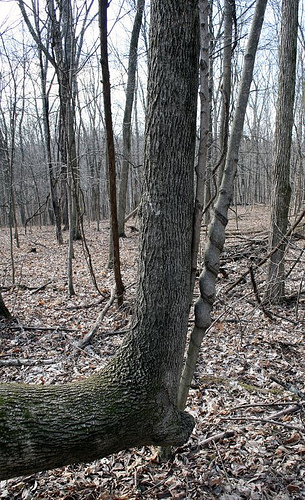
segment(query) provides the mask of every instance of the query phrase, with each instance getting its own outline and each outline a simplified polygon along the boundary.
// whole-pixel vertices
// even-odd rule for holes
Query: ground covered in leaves
[[[203,342],[197,369],[188,401],[188,411],[194,415],[197,423],[189,442],[175,452],[170,462],[159,463],[155,450],[148,448],[130,450],[87,464],[67,467],[0,482],[0,499],[166,499],[298,499],[305,498],[305,372],[304,341],[305,327],[304,222],[291,236],[286,260],[287,282],[286,288],[287,300],[279,307],[259,304],[265,291],[266,265],[257,266],[267,253],[269,209],[263,207],[238,207],[237,212],[231,212],[224,255],[222,259],[212,324]],[[118,311],[114,303],[105,315],[98,331],[88,346],[82,349],[77,344],[90,331],[109,300],[114,281],[112,272],[107,269],[109,223],[103,222],[99,232],[93,226],[85,228],[99,293],[92,283],[81,241],[75,244],[74,274],[75,296],[68,298],[66,271],[67,243],[59,247],[55,241],[53,228],[28,228],[26,234],[20,230],[20,249],[14,248],[15,285],[13,281],[8,229],[0,228],[0,285],[4,299],[15,320],[0,323],[0,382],[15,381],[40,384],[55,384],[83,378],[105,364],[116,351],[129,327],[134,303],[138,255],[137,233],[129,228],[121,247],[123,280],[126,288],[125,305]],[[203,260],[205,230],[203,226],[199,263]],[[245,272],[249,273],[236,285],[237,279]],[[190,317],[190,330],[194,320]]]

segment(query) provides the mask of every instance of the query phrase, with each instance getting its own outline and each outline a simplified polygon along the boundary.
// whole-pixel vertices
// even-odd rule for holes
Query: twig
[[[280,381],[280,380],[273,376],[270,376],[270,380],[274,381],[276,383],[281,386],[288,391],[294,394],[303,399],[305,399],[305,394],[301,391],[295,387],[290,384],[288,384],[285,382]]]
[[[125,217],[124,223],[126,223],[129,219],[134,217],[137,213],[138,211],[138,207],[136,207],[132,212]]]
[[[111,295],[109,300],[102,311],[100,313],[93,327],[89,333],[81,340],[79,341],[77,345],[79,348],[83,348],[90,343],[91,340],[98,330],[103,319],[109,309],[113,303],[117,294],[115,292],[116,290],[114,286],[111,291]]]
[[[298,292],[296,304],[295,309],[295,315],[297,321],[299,316],[298,312],[299,310],[300,297],[302,290],[303,284],[304,282],[305,272],[303,272],[303,276],[302,276],[299,288],[299,292]]]
[[[290,429],[297,430],[302,432],[305,430],[304,426],[300,426],[296,425],[288,424],[274,420],[270,419],[260,418],[250,417],[252,418],[244,417],[233,417],[229,418],[221,418],[222,421],[242,421],[257,422],[266,423],[270,424],[284,427]]]
[[[237,406],[231,409],[231,411],[235,411],[241,409],[253,408],[260,407],[258,408],[267,407],[286,406],[291,406],[291,402],[276,402],[272,403],[265,403],[249,404],[245,404]],[[299,405],[302,405],[303,403],[304,402],[300,402]]]
[[[260,307],[263,312],[269,319],[274,321],[273,317],[271,313],[272,312],[267,311],[262,303],[261,298],[260,298],[254,273],[253,267],[252,264],[249,268],[252,286],[253,288],[254,294],[258,303]]]
[[[4,360],[0,359],[0,366],[34,366],[42,364],[47,364],[47,365],[51,364],[55,364],[57,361],[53,359],[49,359],[43,360],[40,359],[36,360],[17,358],[15,359],[6,359]]]
[[[210,436],[210,437],[203,440],[199,441],[198,446],[202,447],[212,442],[217,442],[221,440],[221,439],[233,437],[235,435],[235,431],[231,430],[227,431],[226,431]]]
[[[296,404],[298,405],[293,405],[280,411],[273,414],[271,414],[269,418],[273,420],[289,414],[295,413],[301,410],[301,405],[300,405]]]
[[[225,475],[226,479],[229,484],[231,483],[231,481],[227,473],[224,462],[220,453],[219,452],[218,448],[215,441],[213,439],[213,444],[214,446],[219,459],[222,465],[222,468]]]
[[[31,295],[36,293],[44,289],[50,284],[53,282],[51,281],[48,282],[41,286],[37,288],[36,288],[30,292]]]
[[[36,331],[34,330],[41,331],[59,331],[76,332],[77,330],[60,326],[61,327],[51,327],[33,326],[21,325],[18,325],[14,326],[9,326],[9,329],[14,330],[21,330]]]

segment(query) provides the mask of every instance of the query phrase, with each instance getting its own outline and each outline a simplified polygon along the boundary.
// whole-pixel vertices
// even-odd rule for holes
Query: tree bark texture
[[[233,17],[235,14],[235,3],[231,0],[225,0],[224,5],[224,36],[223,40],[224,45],[223,52],[223,63],[222,86],[221,90],[222,94],[222,99],[219,136],[220,144],[220,153],[218,179],[218,185],[221,184],[227,151],[229,130],[229,115],[230,109],[231,87],[231,77],[232,55],[232,33]]]
[[[211,312],[215,297],[215,287],[219,269],[220,259],[225,240],[225,228],[227,224],[228,210],[232,200],[234,181],[236,174],[239,149],[252,79],[256,52],[263,22],[267,0],[257,0],[253,19],[246,50],[240,86],[227,154],[225,168],[219,193],[214,210],[214,215],[209,228],[207,245],[204,256],[204,268],[199,278],[200,296],[195,305],[195,326],[192,331],[186,359],[180,383],[178,405],[181,410],[184,408],[194,372],[201,343],[205,334],[211,323]]]
[[[287,232],[290,201],[291,196],[290,177],[290,165],[291,147],[296,71],[297,38],[298,30],[298,8],[299,0],[282,0],[282,9],[281,34],[278,91],[278,96],[276,112],[276,119],[273,162],[273,188],[271,204],[271,227],[270,248],[277,247],[283,236]],[[284,256],[287,242],[283,242],[277,251],[272,255],[269,268],[266,298],[273,303],[281,301],[285,294]]]
[[[136,71],[137,65],[138,43],[144,8],[145,4],[145,0],[138,0],[137,5],[137,11],[135,17],[130,43],[128,69],[128,73],[125,108],[123,122],[123,158],[120,179],[120,184],[118,206],[118,216],[119,236],[124,236],[125,232],[124,227],[126,208],[126,202],[128,183],[129,164],[130,160],[131,138],[131,127],[132,113],[135,91]]]
[[[1,292],[0,295],[0,318],[4,318],[8,319],[12,316],[11,315],[8,309],[5,304]]]
[[[207,159],[209,136],[210,106],[209,97],[209,45],[210,41],[209,32],[209,4],[208,0],[199,0],[200,41],[200,56],[199,60],[200,76],[200,87],[199,91],[200,103],[200,133],[198,153],[198,163],[196,167],[196,188],[193,221],[192,252],[191,275],[191,282],[190,291],[191,299],[190,303],[192,303],[193,293],[195,284],[197,269],[198,252],[200,240],[202,215],[204,202],[205,180],[207,165]]]
[[[151,7],[151,27],[149,65],[148,106],[145,150],[143,199],[141,205],[141,228],[138,289],[136,312],[132,329],[113,360],[102,370],[84,381],[58,386],[33,386],[18,384],[0,384],[0,475],[1,479],[71,463],[89,461],[126,448],[151,444],[165,446],[182,444],[188,439],[194,424],[193,418],[177,409],[177,395],[188,323],[192,228],[194,163],[198,69],[198,39],[197,0],[179,0],[173,1],[153,0]]]

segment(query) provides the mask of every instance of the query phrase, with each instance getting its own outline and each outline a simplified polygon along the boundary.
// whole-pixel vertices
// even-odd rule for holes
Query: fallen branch
[[[270,376],[270,380],[271,380],[281,386],[288,391],[294,394],[303,399],[305,399],[305,394],[301,391],[295,387],[290,384],[288,384],[285,382],[280,381],[280,380],[273,376]]]
[[[267,255],[256,264],[255,263],[255,268],[258,268],[268,261],[268,260],[280,247],[293,232],[305,215],[305,209],[304,209],[294,223],[291,228],[290,228],[279,242],[277,246],[270,251]],[[226,289],[226,293],[230,292],[232,289],[236,287],[239,283],[243,281],[246,276],[250,273],[250,269],[248,269],[248,270],[241,274],[239,278],[232,284]]]
[[[42,364],[55,364],[57,361],[53,359],[49,359],[43,360],[40,359],[36,360],[17,358],[13,358],[15,359],[3,359],[5,360],[0,359],[0,366],[34,366]]]
[[[58,332],[62,331],[71,332],[77,332],[77,330],[61,326],[55,327],[49,327],[35,326],[19,325],[15,325],[13,326],[9,326],[10,331],[11,330],[21,330],[36,331],[34,330],[41,331],[54,331]]]
[[[259,305],[259,306],[265,315],[269,319],[273,321],[274,321],[273,317],[271,312],[265,309],[264,304],[263,304],[259,295],[257,284],[255,278],[253,267],[254,266],[250,266],[249,268],[251,280],[251,283],[253,288],[254,294]]]
[[[226,431],[210,436],[210,437],[203,440],[199,441],[198,446],[202,447],[212,442],[217,442],[221,440],[221,439],[233,437],[235,435],[235,431],[231,430],[227,431]]]
[[[274,420],[265,418],[260,418],[250,417],[252,418],[244,417],[233,417],[229,418],[221,418],[222,421],[238,421],[257,422],[266,423],[270,424],[284,427],[289,429],[296,430],[303,432],[305,431],[305,430],[304,426],[298,425],[288,424]]]
[[[116,295],[115,292],[116,290],[114,286],[111,291],[111,295],[109,300],[102,311],[100,313],[93,327],[89,333],[81,340],[78,342],[77,346],[82,349],[83,348],[90,343],[91,340],[98,330],[103,319],[109,309],[113,303],[115,299]]]
[[[124,222],[125,223],[131,218],[132,218],[136,215],[138,211],[138,207],[136,207],[132,212],[125,217]]]

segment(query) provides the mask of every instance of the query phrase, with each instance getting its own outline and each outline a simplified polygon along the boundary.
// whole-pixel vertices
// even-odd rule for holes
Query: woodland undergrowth
[[[0,499],[166,499],[270,499],[305,499],[305,427],[304,416],[305,394],[305,327],[304,224],[290,238],[286,262],[286,301],[278,307],[263,303],[267,267],[256,265],[268,251],[268,208],[258,207],[239,207],[230,213],[225,250],[222,257],[212,324],[203,342],[197,368],[188,400],[187,409],[196,419],[196,426],[189,442],[175,451],[170,462],[159,463],[157,453],[151,448],[128,450],[88,464],[67,467],[0,482]],[[75,296],[68,298],[66,273],[67,243],[59,247],[56,242],[53,228],[28,228],[26,235],[20,229],[20,249],[14,248],[16,282],[12,284],[8,229],[0,228],[0,284],[3,297],[13,316],[13,320],[0,322],[0,380],[44,384],[56,384],[84,378],[103,366],[116,351],[129,328],[135,299],[138,250],[136,220],[127,229],[127,237],[121,240],[122,275],[126,291],[123,306],[118,310],[114,302],[104,316],[99,328],[88,345],[82,349],[78,344],[93,327],[99,315],[109,300],[114,283],[113,272],[107,268],[109,223],[104,221],[98,233],[93,224],[85,229],[99,291],[93,285],[80,242],[75,242],[74,274]],[[205,230],[203,226],[198,267],[203,259]],[[231,287],[244,271],[249,271],[241,284]],[[190,329],[194,320],[191,315]]]

